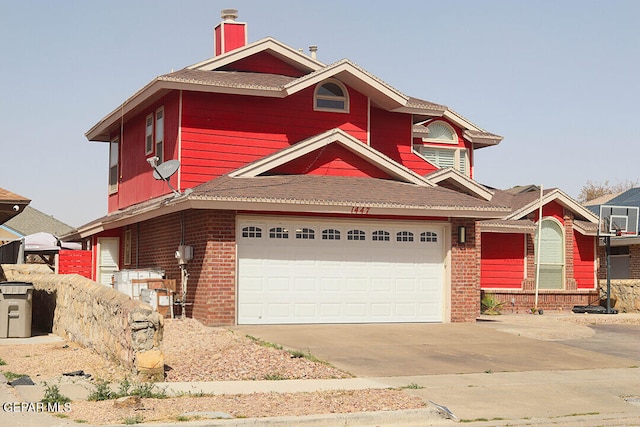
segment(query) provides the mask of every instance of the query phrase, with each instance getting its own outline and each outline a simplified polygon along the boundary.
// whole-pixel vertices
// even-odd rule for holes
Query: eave
[[[579,214],[583,218],[585,218],[588,222],[595,223],[599,222],[598,216],[593,213],[583,206],[581,205],[559,189],[555,189],[543,195],[542,200],[543,206],[551,202],[555,201],[570,209],[575,213]],[[513,212],[503,219],[512,219],[516,220],[522,218],[538,209],[540,205],[540,198],[538,198],[521,208]]]

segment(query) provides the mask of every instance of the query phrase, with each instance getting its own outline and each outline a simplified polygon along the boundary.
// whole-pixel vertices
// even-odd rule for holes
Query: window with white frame
[[[118,191],[119,165],[119,137],[115,137],[110,143],[109,160],[109,192],[110,194],[114,193]]]
[[[296,239],[311,240],[315,239],[315,232],[316,231],[311,228],[302,228],[296,230]]]
[[[281,227],[274,227],[269,230],[269,238],[274,239],[288,239],[289,237],[289,233],[287,228]]]
[[[155,154],[158,158],[158,164],[164,162],[164,111],[163,106],[156,111],[155,116],[156,120],[155,125]]]
[[[149,114],[146,118],[145,133],[145,154],[148,155],[153,153],[154,146],[153,135],[154,122],[154,118],[153,114]]]
[[[314,110],[326,111],[349,112],[349,103],[348,92],[345,86],[339,81],[333,79],[321,83],[316,86],[314,97]]]
[[[353,230],[349,230],[347,233],[347,240],[352,241],[362,241],[366,240],[366,233],[362,230],[355,229]]]
[[[377,230],[372,233],[372,241],[390,241],[390,233],[387,231],[381,230]]]
[[[262,236],[262,230],[260,227],[254,226],[247,226],[242,229],[242,237],[245,238],[261,238]]]
[[[470,176],[468,152],[465,148],[458,147],[458,139],[457,134],[453,128],[447,123],[443,121],[433,121],[426,126],[429,136],[421,138],[422,143],[414,143],[414,151],[433,164],[441,168],[453,168],[468,176]],[[452,145],[448,147],[443,145],[445,144]]]
[[[340,231],[335,229],[326,229],[322,231],[322,239],[325,240],[340,240]]]
[[[438,233],[426,231],[428,232],[422,232],[420,235],[420,242],[437,242],[437,234]]]
[[[396,233],[396,241],[401,242],[413,242],[414,240],[414,235],[412,232],[406,231],[401,231]]]
[[[537,230],[535,235],[534,248],[535,262],[540,262],[539,271],[540,275],[538,284],[540,289],[564,289],[564,269],[565,265],[564,244],[565,246],[564,231],[562,226],[555,218],[547,218],[542,220],[541,227],[540,248],[538,248],[538,241]]]

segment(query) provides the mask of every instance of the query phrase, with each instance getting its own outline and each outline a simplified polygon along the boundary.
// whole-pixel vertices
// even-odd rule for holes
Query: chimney
[[[317,55],[318,47],[317,45],[313,45],[309,46],[310,55],[312,59],[317,59]]]
[[[214,56],[218,56],[238,48],[245,46],[247,43],[247,23],[237,22],[238,12],[236,9],[223,9],[221,12],[221,17],[223,21],[214,28]]]

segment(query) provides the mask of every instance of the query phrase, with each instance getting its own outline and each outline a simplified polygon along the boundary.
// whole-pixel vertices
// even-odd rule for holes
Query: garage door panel
[[[242,324],[281,323],[342,323],[442,321],[444,271],[443,262],[444,252],[441,242],[396,242],[396,231],[388,221],[377,225],[355,225],[333,220],[329,227],[320,220],[309,219],[280,223],[292,237],[303,228],[315,229],[315,239],[279,239],[274,243],[264,232],[262,238],[238,240],[238,322]],[[417,240],[421,230],[433,230],[441,236],[443,228],[417,224],[412,230],[410,225],[402,229],[412,232]],[[349,229],[360,229],[367,233],[367,241],[347,241],[346,236]],[[386,230],[390,232],[390,242],[371,242],[371,230]],[[328,228],[340,231],[341,240],[320,240],[322,230]],[[239,229],[247,224],[239,221]],[[263,230],[271,227],[263,224]]]

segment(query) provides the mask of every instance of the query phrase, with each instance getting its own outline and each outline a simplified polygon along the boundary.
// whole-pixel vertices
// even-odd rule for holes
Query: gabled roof
[[[325,66],[325,64],[298,51],[270,37],[267,37],[231,51],[225,53],[225,54],[205,60],[185,68],[192,70],[212,71],[259,53],[266,52],[288,64],[293,66],[303,72],[313,72]]]
[[[446,168],[438,170],[427,175],[426,178],[433,183],[441,185],[445,183],[463,192],[469,193],[485,200],[491,200],[493,197],[493,192],[476,181],[471,179],[453,168]]]
[[[335,128],[297,143],[291,146],[251,163],[230,173],[229,176],[235,178],[251,178],[256,177],[266,172],[328,145],[334,143],[340,145],[399,181],[425,186],[435,186],[430,181],[353,137],[341,129]]]
[[[602,196],[601,198],[595,199],[586,203],[587,207],[596,214],[599,214],[599,209],[600,205],[619,206],[640,207],[640,187],[634,187],[623,192],[615,194]]]
[[[556,188],[545,192],[542,197],[542,204],[545,205],[554,201],[571,210],[577,215],[578,219],[583,219],[593,223],[598,223],[598,217],[569,196],[567,194]],[[530,213],[536,211],[539,207],[541,203],[539,193],[534,199],[528,203],[515,210],[508,216],[504,219],[521,219]],[[535,191],[526,194],[528,195],[532,193],[535,195]]]
[[[4,226],[23,236],[29,235],[42,232],[48,233],[55,236],[59,236],[69,232],[74,228],[67,224],[30,206],[26,206],[23,212],[6,222]]]
[[[26,206],[30,203],[30,199],[24,197],[4,189],[0,187],[0,225],[1,225],[22,212]]]
[[[373,215],[393,215],[427,217],[498,218],[508,213],[508,208],[445,188],[412,184],[385,179],[354,177],[310,175],[283,175],[236,178],[226,175],[195,187],[191,193],[178,197],[166,195],[114,212],[81,227],[63,237],[67,240],[84,238],[102,231],[121,227],[167,214],[189,209],[213,209],[242,211],[315,213],[341,215],[350,215],[354,207],[367,208],[367,213]]]

